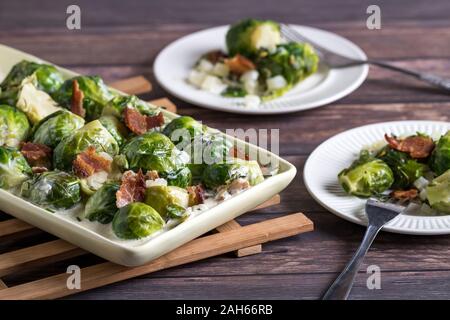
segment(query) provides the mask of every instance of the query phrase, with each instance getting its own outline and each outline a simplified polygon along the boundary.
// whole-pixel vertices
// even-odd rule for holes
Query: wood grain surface
[[[369,57],[383,59],[399,65],[450,77],[450,2],[446,0],[427,1],[387,0],[377,2],[382,12],[382,30],[368,30],[365,25],[366,9],[373,1],[363,0],[331,1],[282,0],[275,3],[268,0],[191,1],[159,0],[150,1],[128,0],[77,1],[82,11],[82,30],[70,31],[65,28],[66,7],[73,2],[44,0],[33,2],[2,0],[0,4],[0,43],[12,46],[84,74],[99,74],[110,83],[130,76],[143,75],[152,81],[152,93],[141,95],[143,99],[150,100],[168,96],[154,81],[152,66],[155,56],[168,43],[191,32],[213,26],[231,23],[240,18],[252,16],[323,28],[349,38],[363,48]],[[243,216],[237,220],[242,225],[301,211],[314,221],[316,231],[263,245],[263,253],[241,258],[225,255],[165,270],[71,296],[72,299],[184,299],[227,299],[236,298],[263,299],[317,299],[340,272],[360,242],[365,229],[336,217],[323,209],[308,195],[302,180],[302,169],[307,156],[319,143],[340,132],[361,125],[383,121],[424,119],[447,121],[450,114],[450,96],[417,81],[371,66],[368,79],[354,93],[328,106],[300,113],[276,116],[247,116],[215,112],[199,108],[169,96],[177,106],[179,113],[195,117],[214,128],[280,128],[280,154],[298,167],[298,175],[289,187],[281,194],[282,202],[276,206]],[[422,237],[381,233],[366,257],[350,299],[450,299],[450,236]],[[37,272],[38,277],[63,273],[69,262],[85,267],[102,260],[88,254],[62,263],[56,262]],[[25,238],[0,244],[0,253],[54,240],[50,235],[42,234],[31,239]],[[369,290],[366,285],[368,265],[378,265],[381,269],[381,290]],[[2,278],[7,285],[14,285],[33,280],[37,273],[21,273]]]

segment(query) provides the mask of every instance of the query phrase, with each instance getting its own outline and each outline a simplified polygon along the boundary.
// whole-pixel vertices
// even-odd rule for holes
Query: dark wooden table
[[[450,77],[450,2],[446,0],[430,1],[377,1],[382,11],[382,30],[367,30],[366,25],[366,8],[373,2],[364,0],[332,1],[305,1],[301,0],[279,1],[258,0],[194,1],[157,0],[151,1],[77,1],[82,10],[82,30],[70,31],[65,27],[66,8],[73,1],[17,1],[1,0],[0,5],[0,42],[25,51],[84,74],[98,74],[110,81],[142,73],[155,84],[153,91],[142,98],[151,99],[168,95],[154,83],[152,72],[153,59],[164,46],[179,37],[197,30],[231,22],[250,16],[268,18],[290,23],[304,24],[329,30],[348,38],[361,46],[370,57],[387,60],[399,65]],[[245,224],[302,210],[315,222],[315,232],[267,244],[262,254],[241,258],[222,256],[175,268],[75,295],[75,299],[228,299],[233,298],[266,299],[317,299],[336,277],[358,245],[364,232],[364,228],[342,220],[323,209],[308,195],[302,180],[302,168],[309,153],[322,141],[342,131],[365,124],[391,120],[447,120],[450,112],[450,96],[420,83],[391,72],[371,67],[368,79],[358,90],[342,100],[321,108],[299,113],[275,116],[247,116],[215,112],[199,108],[170,97],[178,105],[180,114],[191,115],[216,128],[280,128],[281,155],[297,166],[299,173],[293,182],[282,194],[282,204],[256,215],[243,215],[238,221]],[[381,233],[367,256],[350,297],[354,299],[450,299],[450,236],[423,237]],[[368,265],[378,265],[381,269],[381,290],[369,290],[366,286]],[[26,273],[8,279],[14,283],[28,280]],[[56,264],[42,273],[60,272],[64,266]],[[98,258],[85,257],[82,264],[90,264]],[[14,245],[18,247],[28,245],[25,240]]]

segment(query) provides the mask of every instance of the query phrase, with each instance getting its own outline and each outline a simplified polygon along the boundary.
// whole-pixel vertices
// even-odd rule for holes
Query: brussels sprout
[[[268,20],[245,19],[231,26],[226,35],[226,43],[229,55],[233,56],[236,54],[241,54],[247,56],[251,56],[255,54],[258,49],[265,48],[271,50],[277,46],[281,41],[280,26],[276,22]]]
[[[222,96],[229,97],[235,97],[233,98],[240,97],[244,97],[248,94],[245,88],[234,86],[228,86],[221,94]]]
[[[21,184],[25,180],[28,178],[32,171],[28,163],[21,153],[17,150],[12,148],[6,147],[0,147],[0,188],[5,189],[10,189]]]
[[[53,98],[62,106],[69,109],[71,105],[73,90],[73,81],[77,80],[80,90],[84,93],[83,106],[86,111],[86,120],[91,120],[98,119],[101,115],[104,107],[114,96],[109,90],[100,77],[96,76],[78,76],[76,77],[65,81],[59,90],[53,94]]]
[[[426,191],[427,199],[431,207],[441,212],[450,214],[450,170],[447,170],[441,175],[432,180],[430,184],[426,187]]]
[[[6,105],[0,105],[0,146],[18,147],[20,142],[25,141],[28,136],[30,130],[30,126],[27,118],[25,114],[19,110],[13,107]]]
[[[189,197],[188,192],[184,189],[174,186],[152,186],[146,189],[145,198],[145,203],[149,205],[153,208],[166,220],[171,219],[177,219],[184,218],[186,209],[189,203]]]
[[[33,178],[24,182],[21,187],[21,196],[28,199],[32,202],[51,210],[63,209],[67,209],[81,201],[79,179],[75,176],[65,172],[59,171],[49,171],[37,175]]]
[[[141,114],[152,116],[158,114],[157,107],[150,104],[141,100],[135,96],[116,96],[108,102],[104,108],[103,107],[102,115],[107,115],[114,116],[117,118],[121,119],[124,109],[128,107],[137,109]]]
[[[129,135],[129,131],[128,130],[123,123],[119,121],[116,117],[109,115],[103,115],[98,119],[100,122],[108,131],[114,138],[117,142],[119,146],[122,146],[126,141]]]
[[[171,172],[177,169],[176,160],[173,155],[175,147],[169,138],[162,134],[157,132],[148,132],[144,134],[133,138],[124,145],[121,153],[125,155],[130,169],[137,170],[141,168],[144,170],[155,170],[159,172]]]
[[[238,159],[233,159],[235,160],[224,163],[213,164],[205,168],[202,175],[202,183],[208,188],[215,188],[223,185],[227,185],[234,180],[241,178],[246,179],[251,185],[255,185],[263,181],[264,179],[263,175],[258,163],[255,161],[246,161]]]
[[[181,116],[174,119],[164,127],[163,133],[168,137],[176,144],[178,148],[182,148],[189,144],[195,137],[203,133],[205,127],[200,123],[195,120],[191,117],[187,116]]]
[[[370,155],[368,151],[364,150],[360,153],[360,158],[354,162],[350,167],[341,171],[338,175],[339,182],[346,192],[352,195],[363,197],[370,197],[368,196],[379,194],[389,189],[394,182],[394,175],[391,169],[385,162]]]
[[[55,168],[62,170],[70,170],[72,166],[73,161],[77,155],[87,149],[91,145],[95,147],[98,152],[105,152],[112,156],[116,155],[120,149],[117,142],[113,137],[97,119],[88,123],[77,131],[61,140],[54,150],[53,157]]]
[[[115,182],[111,182],[105,184],[90,197],[86,203],[83,215],[82,214],[81,218],[86,218],[92,221],[97,221],[103,224],[109,223],[113,220],[114,216],[117,211],[116,202],[116,193],[119,189],[120,185]]]
[[[429,163],[432,170],[438,175],[440,175],[449,169],[450,169],[450,131],[447,131],[445,135],[441,136],[435,148],[432,153]]]
[[[33,78],[33,82],[37,89],[50,94],[54,93],[63,84],[63,79],[61,74],[54,66],[26,61],[21,61],[12,68],[10,72],[0,85],[0,101],[3,101],[11,105],[16,105],[17,98],[19,90],[24,79],[29,77]]]
[[[256,64],[260,75],[261,81],[266,82],[266,89],[263,98],[267,100],[278,97],[288,90],[293,86],[313,73],[317,70],[319,58],[310,45],[305,43],[296,43],[292,42],[290,43],[278,45],[274,52],[269,52],[266,50],[261,50],[256,59]],[[266,81],[277,76],[283,76],[285,85],[275,88],[269,88]]]
[[[426,169],[426,165],[420,163],[413,159],[407,154],[393,149],[387,146],[377,154],[377,158],[383,160],[391,169],[394,175],[394,183],[392,184],[392,188],[397,189],[405,189],[411,187],[416,180],[420,177],[423,176]]]
[[[64,138],[70,135],[75,131],[81,128],[85,123],[84,119],[68,111],[64,110],[61,110],[51,114],[37,123],[33,129],[33,133],[32,140],[35,143],[41,143],[53,148]]]
[[[145,203],[135,202],[119,209],[112,222],[112,227],[116,236],[123,239],[137,239],[146,237],[162,229],[164,225],[164,221],[155,209]]]
[[[173,171],[165,173],[162,173],[162,177],[166,179],[169,186],[175,186],[183,188],[185,188],[191,184],[192,180],[192,174],[189,168],[187,167],[181,167],[180,169]]]

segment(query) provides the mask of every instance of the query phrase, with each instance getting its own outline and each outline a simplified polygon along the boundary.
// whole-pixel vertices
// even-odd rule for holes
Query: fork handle
[[[388,69],[412,76],[418,79],[434,86],[450,92],[450,79],[445,79],[441,77],[432,74],[426,73],[422,73],[404,68],[400,67],[387,63],[383,61],[375,60],[367,60],[366,63],[367,63]]]
[[[360,246],[342,272],[330,287],[327,291],[323,297],[323,300],[346,300],[352,288],[355,277],[359,270],[365,256],[376,236],[380,230],[382,226],[369,225],[366,230],[364,237]]]

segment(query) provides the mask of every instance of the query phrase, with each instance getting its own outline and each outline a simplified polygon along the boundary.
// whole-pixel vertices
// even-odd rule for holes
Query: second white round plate
[[[304,168],[304,181],[308,191],[316,201],[328,210],[340,217],[357,224],[366,225],[367,221],[364,209],[366,200],[351,196],[346,194],[338,183],[337,176],[340,171],[350,165],[358,156],[361,149],[383,140],[384,133],[393,134],[398,136],[412,134],[420,132],[434,136],[441,135],[450,130],[450,123],[446,122],[424,121],[399,121],[397,122],[388,122],[364,126],[349,130],[339,134],[327,140],[317,147],[309,157]],[[387,224],[382,230],[397,233],[427,235],[450,234],[450,215],[440,216],[428,216],[401,214]]]
[[[345,96],[357,89],[367,76],[369,66],[363,65],[339,69],[328,69],[321,64],[317,72],[300,83],[282,97],[261,104],[254,108],[244,107],[242,98],[228,98],[200,90],[187,83],[186,79],[190,71],[200,56],[210,51],[220,49],[225,51],[225,36],[229,26],[221,26],[193,33],[176,40],[161,51],[154,62],[154,71],[156,79],[163,88],[175,96],[190,103],[210,109],[247,114],[274,114],[294,112],[313,108],[328,104]],[[307,37],[312,39],[322,46],[326,48],[351,58],[360,59],[367,59],[363,51],[353,43],[346,39],[333,33],[318,29],[304,26],[292,26]]]

